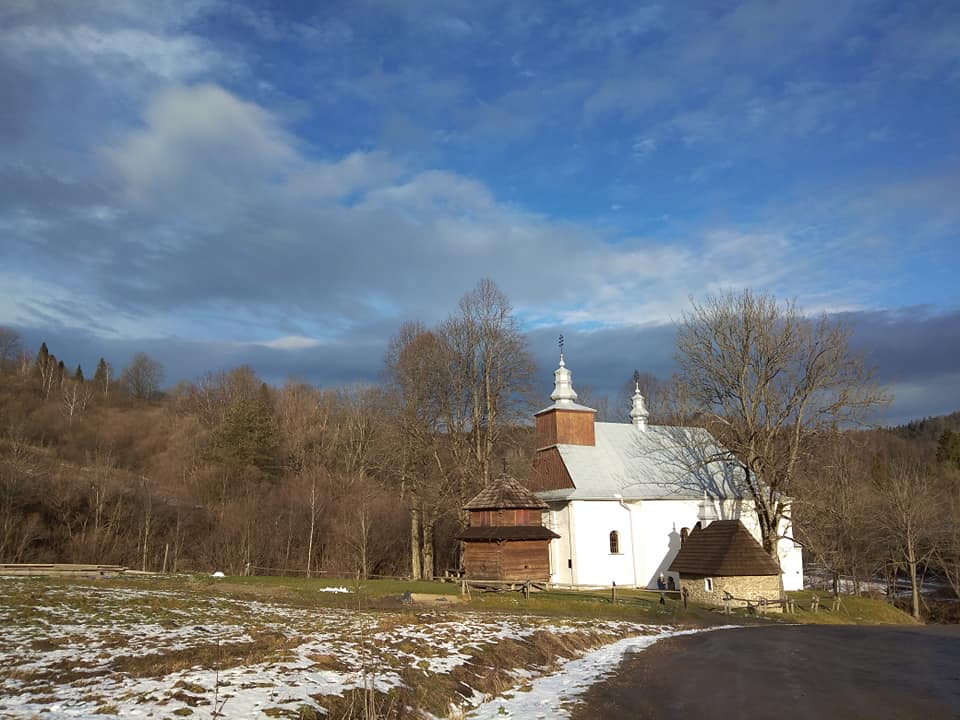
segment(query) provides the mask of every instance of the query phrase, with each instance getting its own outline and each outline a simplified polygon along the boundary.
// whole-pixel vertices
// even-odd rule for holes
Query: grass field
[[[405,708],[420,708],[438,717],[457,716],[485,700],[527,688],[533,678],[555,671],[565,661],[624,638],[663,637],[681,628],[734,623],[810,622],[903,623],[911,619],[884,602],[846,597],[840,610],[758,618],[695,607],[685,609],[672,599],[661,607],[658,593],[618,589],[618,604],[612,604],[608,591],[549,591],[523,598],[518,592],[461,597],[458,584],[379,580],[358,583],[345,580],[262,577],[222,578],[179,576],[175,577],[128,577],[91,581],[49,578],[0,578],[0,674],[0,717],[214,717],[311,717],[326,711],[329,717],[369,717],[371,704],[379,708],[378,717],[400,716]],[[796,594],[800,607],[809,607],[811,593]],[[419,602],[404,603],[402,595],[410,591]]]

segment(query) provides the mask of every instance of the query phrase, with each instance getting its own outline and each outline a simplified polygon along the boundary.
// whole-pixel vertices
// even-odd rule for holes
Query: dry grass
[[[133,677],[158,677],[195,667],[224,669],[244,665],[272,662],[282,662],[287,649],[301,644],[298,638],[290,639],[279,633],[266,632],[253,634],[251,642],[220,643],[214,638],[207,644],[161,653],[153,653],[139,656],[131,655],[115,657],[110,664],[112,670]]]

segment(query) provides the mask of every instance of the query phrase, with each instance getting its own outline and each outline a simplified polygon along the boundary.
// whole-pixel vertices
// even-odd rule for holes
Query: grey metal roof
[[[563,403],[556,402],[534,414],[535,417],[539,415],[554,409],[596,413],[597,411],[592,408],[572,402]]]
[[[560,444],[556,446],[575,486],[571,489],[543,491],[536,494],[543,500],[610,499],[620,496],[624,499],[683,499],[702,498],[704,491],[714,498],[740,498],[735,479],[739,470],[726,462],[706,462],[721,453],[715,439],[705,429],[665,426],[649,426],[644,433],[631,424],[598,422],[595,426],[596,446]]]

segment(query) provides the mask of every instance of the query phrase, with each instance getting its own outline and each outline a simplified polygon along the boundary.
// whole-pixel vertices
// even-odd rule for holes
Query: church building
[[[714,437],[702,428],[649,425],[644,399],[636,387],[630,423],[595,422],[595,410],[577,403],[571,374],[561,354],[550,405],[536,414],[536,453],[527,487],[548,506],[544,514],[544,526],[559,536],[549,541],[549,567],[551,584],[575,587],[616,585],[655,589],[661,575],[679,588],[680,577],[670,568],[686,536],[696,528],[704,528],[715,520],[738,520],[759,543],[761,535],[752,500],[742,496],[736,483],[740,469],[729,463],[709,461],[720,450]],[[778,548],[783,590],[803,589],[802,552],[790,539],[780,539]],[[789,536],[789,523],[785,520],[779,534]]]

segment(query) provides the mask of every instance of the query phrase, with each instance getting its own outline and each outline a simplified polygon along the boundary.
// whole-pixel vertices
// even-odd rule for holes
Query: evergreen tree
[[[81,365],[79,363],[74,374],[73,378],[76,382],[83,383],[85,380]]]
[[[936,452],[936,459],[938,463],[944,464],[960,470],[960,433],[955,433],[948,429],[943,432],[939,440]]]
[[[211,459],[222,464],[237,467],[254,467],[266,476],[275,476],[279,470],[278,458],[279,434],[277,424],[261,391],[257,399],[248,398],[240,399],[231,406],[223,422],[214,433]]]
[[[102,394],[105,398],[109,398],[109,391],[112,379],[112,369],[102,356],[99,360],[93,379],[93,383],[97,391]]]
[[[48,361],[50,356],[45,340],[41,345],[36,358],[36,367],[40,368],[45,367]]]

